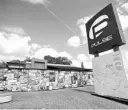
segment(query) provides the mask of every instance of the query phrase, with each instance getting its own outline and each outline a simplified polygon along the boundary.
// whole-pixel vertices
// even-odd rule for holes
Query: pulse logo
[[[101,10],[88,21],[85,26],[86,26],[87,35],[88,41],[89,54],[93,54],[103,52],[111,49],[115,47],[116,46],[120,46],[125,44],[125,39],[123,35],[123,32],[121,30],[121,26],[119,20],[118,15],[116,11],[116,7],[115,9],[112,4],[111,2],[110,4],[106,6],[106,7]]]
[[[91,39],[95,39],[101,35],[106,27],[108,26],[108,22],[109,18],[107,15],[102,15],[94,21],[90,28],[89,35],[90,40]]]

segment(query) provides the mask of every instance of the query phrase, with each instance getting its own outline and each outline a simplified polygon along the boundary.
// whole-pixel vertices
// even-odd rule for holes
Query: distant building
[[[46,60],[42,60],[33,58],[31,61],[32,62],[25,62],[21,61],[17,62],[7,62],[7,65],[8,69],[28,69],[43,70],[50,70],[65,71],[70,71],[85,72],[92,72],[92,69],[85,68],[81,67],[83,68],[68,65],[54,64],[47,63],[47,61]]]

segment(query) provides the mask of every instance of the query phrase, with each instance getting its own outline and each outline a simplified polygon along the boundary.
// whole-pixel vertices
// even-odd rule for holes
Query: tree
[[[14,59],[9,62],[15,63],[19,63],[21,61],[17,59]]]
[[[25,61],[28,62],[26,61],[31,62],[31,58],[29,57],[25,57],[27,58],[23,61]]]
[[[6,67],[7,65],[5,61],[1,60],[0,63],[0,67]]]
[[[25,60],[23,61],[18,60],[20,59],[15,59],[8,62],[12,63],[21,64],[25,64],[26,61]]]
[[[47,60],[48,63],[56,63],[56,62],[55,58],[50,56],[50,55],[46,56],[45,55],[44,59]]]
[[[44,59],[47,60],[48,63],[57,64],[71,65],[72,63],[72,61],[65,57],[53,57],[49,55],[47,56],[45,56]]]

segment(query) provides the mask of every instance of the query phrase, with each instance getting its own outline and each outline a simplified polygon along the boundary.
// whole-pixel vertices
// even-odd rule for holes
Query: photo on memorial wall
[[[78,85],[79,86],[83,86],[83,77],[82,79],[83,73],[81,72],[79,72]]]
[[[60,71],[58,75],[58,88],[61,88],[59,89],[64,88],[64,84],[65,76],[65,72],[64,71]]]
[[[71,81],[72,87],[77,87],[78,85],[78,73],[76,72],[72,72]]]
[[[50,72],[49,75],[49,81],[51,82],[55,82],[55,72]]]
[[[71,87],[72,82],[71,81],[71,72],[70,71],[66,71],[65,74],[65,80],[64,81],[65,87]]]

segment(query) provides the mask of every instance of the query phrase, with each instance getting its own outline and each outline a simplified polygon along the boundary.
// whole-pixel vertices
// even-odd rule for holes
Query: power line
[[[58,16],[57,17],[57,13],[56,15],[51,9],[49,9],[47,5],[44,5],[44,8],[50,13],[57,19],[69,30],[74,34],[76,34],[76,32],[67,24]]]

